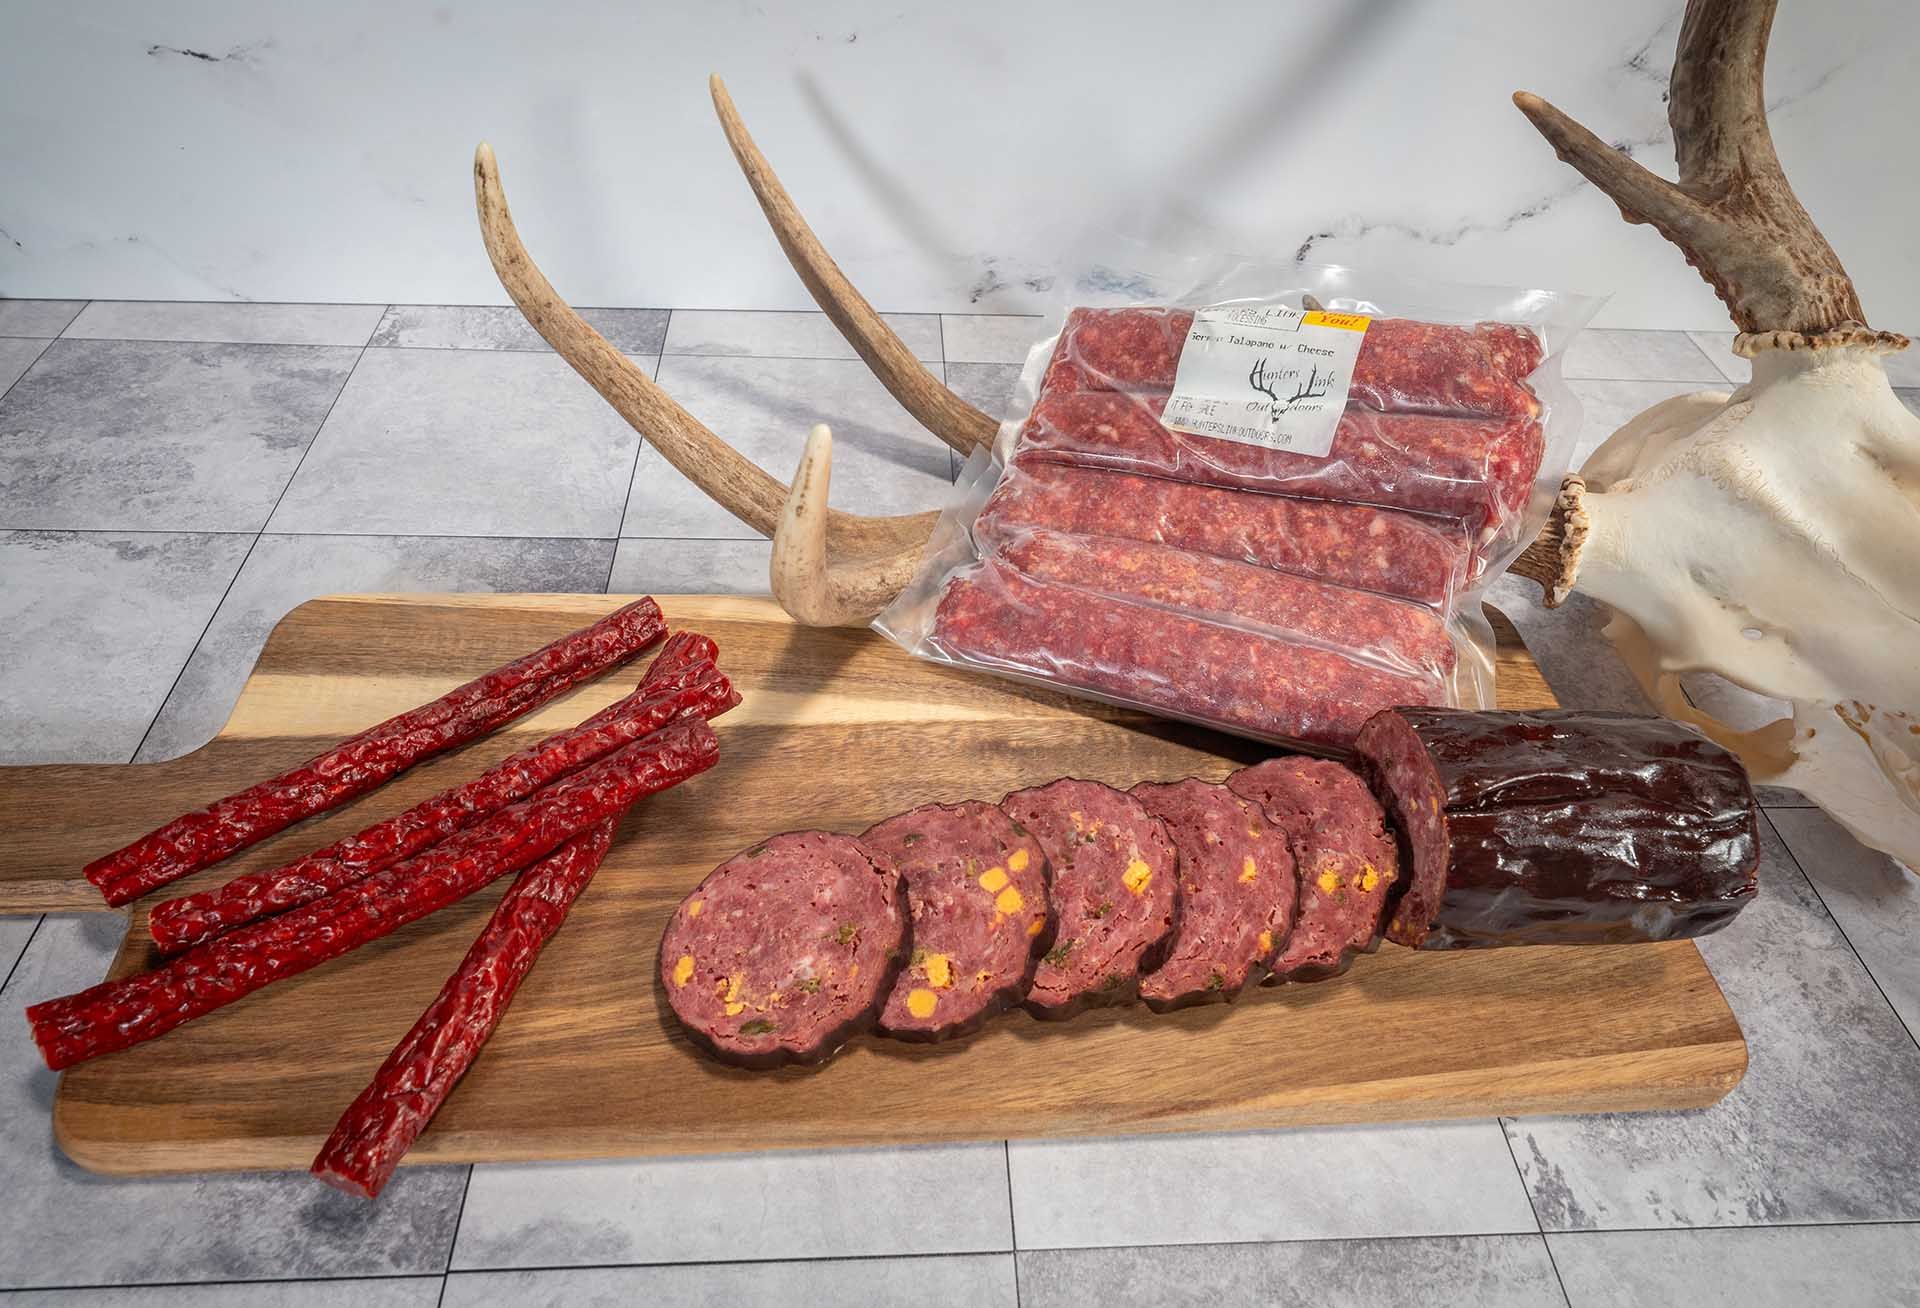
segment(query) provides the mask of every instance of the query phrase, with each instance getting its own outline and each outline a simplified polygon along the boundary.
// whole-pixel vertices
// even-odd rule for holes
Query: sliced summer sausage
[[[1383,810],[1363,779],[1344,765],[1324,759],[1288,755],[1234,772],[1225,783],[1236,793],[1261,805],[1271,821],[1288,832],[1300,886],[1296,923],[1288,946],[1274,958],[1269,984],[1320,979],[1345,971],[1354,955],[1377,946],[1386,900],[1397,875],[1398,859],[1393,835],[1385,829]]]
[[[1141,999],[1158,1013],[1200,1003],[1229,1001],[1285,947],[1291,930],[1297,893],[1294,864],[1285,832],[1268,819],[1260,805],[1239,796],[1221,785],[1190,779],[1172,783],[1139,783],[1128,792],[1165,824],[1178,854],[1178,921],[1162,964],[1140,982]]]
[[[1047,859],[1038,842],[996,806],[976,801],[950,805],[930,804],[884,820],[861,834],[860,843],[898,869],[906,881],[910,906],[912,947],[908,960],[878,1019],[881,1032],[899,1039],[933,1041],[966,1034],[1025,997],[1039,959],[1051,946]]]
[[[1164,825],[1131,797],[1103,784],[1069,778],[1008,795],[1000,807],[1037,839],[1048,858],[1052,876],[1050,898],[1054,921],[1054,942],[1037,969],[1025,1005],[1031,1013],[1042,1018],[1064,1018],[1091,1006],[1130,1002],[1136,994],[1141,974],[1153,970],[1176,921],[1177,855]]]
[[[822,1061],[876,1021],[907,954],[909,914],[905,884],[898,871],[849,836],[805,830],[778,835],[749,848],[714,869],[676,909],[662,941],[658,970],[672,1011],[692,1041],[721,1061],[753,1068]]]

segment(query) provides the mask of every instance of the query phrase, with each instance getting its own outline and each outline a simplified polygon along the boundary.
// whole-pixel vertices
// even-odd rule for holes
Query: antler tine
[[[1669,110],[1680,174],[1678,184],[1667,182],[1612,148],[1551,104],[1527,92],[1516,93],[1514,100],[1561,157],[1617,202],[1625,219],[1654,225],[1712,285],[1743,332],[1784,331],[1811,335],[1862,322],[1864,316],[1853,283],[1785,179],[1766,123],[1762,65],[1777,0],[1689,0],[1672,74]]]
[[[817,239],[748,132],[718,74],[710,76],[710,90],[717,115],[734,154],[784,253],[816,302],[887,389],[926,428],[963,455],[993,442],[999,425],[992,417],[961,399],[938,380],[921,363],[852,284]]]
[[[772,592],[789,614],[813,626],[864,625],[902,591],[919,567],[924,538],[916,545],[856,562],[830,562],[823,517],[830,485],[832,440],[828,426],[818,424],[810,430],[802,457],[773,536],[770,578]]]
[[[773,535],[787,495],[781,484],[710,431],[592,328],[558,294],[524,248],[510,215],[491,148],[483,142],[476,150],[474,165],[476,199],[482,233],[491,262],[505,289],[540,335],[679,471],[730,512],[764,535]],[[920,550],[932,529],[937,513],[872,518],[825,509],[824,495],[820,500],[819,527],[835,549],[854,557],[887,556],[904,549]]]

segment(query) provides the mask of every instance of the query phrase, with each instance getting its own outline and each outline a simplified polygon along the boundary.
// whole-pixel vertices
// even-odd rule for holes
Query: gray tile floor
[[[1752,1070],[1728,1100],[1702,1112],[590,1164],[411,1169],[371,1208],[291,1175],[209,1176],[134,1182],[93,1177],[64,1162],[47,1129],[54,1078],[40,1069],[17,1015],[25,1003],[99,979],[122,925],[107,915],[0,920],[0,1301],[49,1304],[946,1303],[1035,1305],[1247,1302],[1569,1304],[1878,1304],[1920,1300],[1920,970],[1908,945],[1920,920],[1920,886],[1790,794],[1769,794],[1763,900],[1703,948],[1751,1040]],[[216,732],[273,622],[312,595],[354,589],[763,590],[768,545],[699,498],[503,307],[0,302],[0,712],[0,762],[154,760],[191,750]],[[952,463],[878,388],[819,315],[612,309],[588,316],[710,424],[785,477],[813,420],[836,422],[836,500],[892,511],[935,503]],[[1745,377],[1728,333],[1604,332],[1581,338],[1566,369],[1589,414],[1586,449],[1612,424],[1665,395]],[[894,320],[912,348],[983,408],[1002,408],[1034,327],[1029,319],[906,313]],[[1566,703],[1639,706],[1638,689],[1600,642],[1590,605],[1547,612],[1511,581],[1495,597],[1521,626]]]

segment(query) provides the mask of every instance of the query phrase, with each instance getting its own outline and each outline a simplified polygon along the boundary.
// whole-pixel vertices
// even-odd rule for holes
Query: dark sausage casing
[[[1354,747],[1403,835],[1412,874],[1386,929],[1395,943],[1426,949],[1654,941],[1702,935],[1725,925],[1755,894],[1758,863],[1757,807],[1745,773],[1735,757],[1690,728],[1667,719],[1589,710],[1513,712],[1406,707],[1380,713],[1365,724]]]

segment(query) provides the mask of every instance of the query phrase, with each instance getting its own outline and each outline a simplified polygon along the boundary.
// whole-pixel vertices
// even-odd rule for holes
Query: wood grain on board
[[[1739,1080],[1747,1056],[1736,1022],[1691,943],[1421,954],[1386,946],[1335,981],[1248,993],[1236,1004],[1158,1016],[1127,1008],[1046,1025],[1015,1014],[960,1045],[912,1047],[864,1037],[824,1068],[757,1073],[722,1068],[693,1053],[656,1002],[655,950],[670,909],[714,865],[762,835],[805,826],[856,831],[885,815],[928,801],[984,798],[1066,774],[1117,782],[1196,775],[1216,779],[1267,751],[1249,742],[913,660],[869,631],[798,628],[763,597],[659,596],[673,626],[713,635],[746,701],[718,723],[723,760],[712,772],[635,808],[599,875],[527,981],[494,1039],[409,1158],[412,1162],[546,1159],[1175,1130],[1228,1130],[1333,1122],[1697,1106],[1718,1099]],[[194,754],[163,764],[0,768],[0,912],[103,907],[78,867],[172,816],[243,786],[612,610],[622,596],[337,596],[301,606],[275,629],[221,736]],[[149,1043],[68,1071],[55,1100],[59,1144],[84,1167],[120,1173],[304,1167],[336,1118],[455,967],[505,882],[383,940]],[[423,765],[344,809],[313,819],[169,889],[176,894],[287,860],[411,804],[619,698],[638,674],[625,671],[578,690],[491,738]],[[1536,708],[1554,702],[1510,626],[1498,621],[1501,702]],[[112,974],[148,967],[142,904]]]

